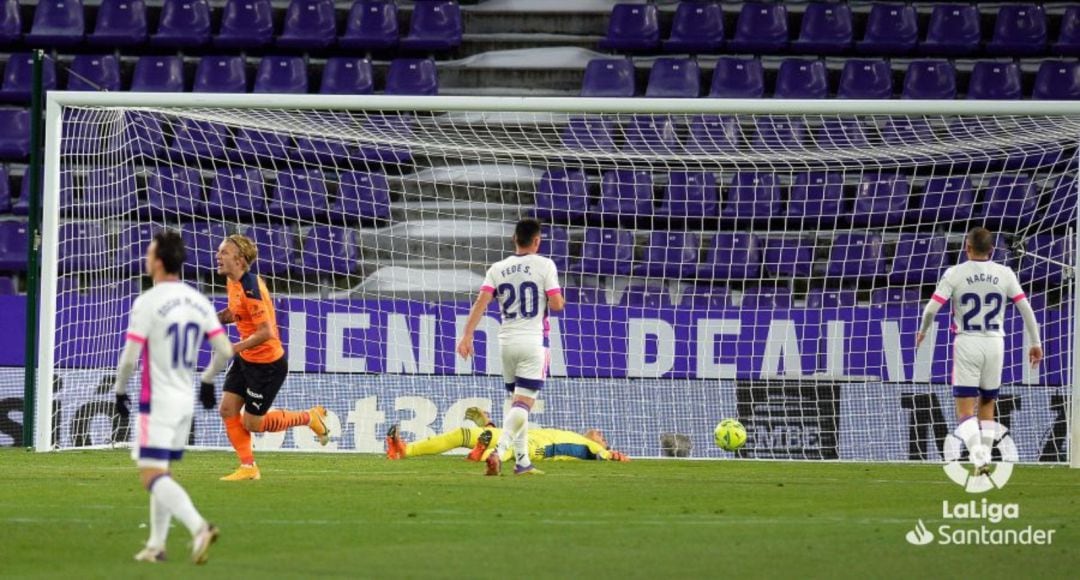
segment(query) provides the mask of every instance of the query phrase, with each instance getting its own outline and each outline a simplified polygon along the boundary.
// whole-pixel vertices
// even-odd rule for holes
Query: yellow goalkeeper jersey
[[[528,432],[528,443],[531,460],[607,460],[611,458],[611,452],[599,444],[578,433],[565,430],[546,428],[530,428]],[[492,436],[491,449],[494,450],[502,433],[501,429],[491,428]],[[512,450],[509,450],[504,460],[512,458]]]

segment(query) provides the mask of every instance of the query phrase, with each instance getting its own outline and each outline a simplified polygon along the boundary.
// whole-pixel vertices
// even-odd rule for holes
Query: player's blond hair
[[[247,263],[249,267],[257,260],[257,248],[253,241],[248,237],[241,234],[232,234],[225,239],[234,244],[239,251],[241,256]]]

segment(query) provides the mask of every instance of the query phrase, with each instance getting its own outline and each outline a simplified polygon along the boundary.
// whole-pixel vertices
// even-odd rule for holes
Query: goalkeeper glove
[[[616,451],[611,451],[610,460],[622,462],[629,462],[630,458],[626,455],[620,452]]]
[[[130,415],[130,397],[126,394],[116,394],[114,410],[114,414],[126,420]]]
[[[199,399],[204,409],[213,409],[216,405],[216,401],[215,384],[212,382],[201,382]]]

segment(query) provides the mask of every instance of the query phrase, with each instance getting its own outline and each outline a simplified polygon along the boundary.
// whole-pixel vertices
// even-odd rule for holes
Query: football
[[[744,445],[747,439],[747,433],[743,425],[737,420],[728,418],[721,421],[716,427],[714,431],[715,444],[722,449],[728,451],[736,451]]]

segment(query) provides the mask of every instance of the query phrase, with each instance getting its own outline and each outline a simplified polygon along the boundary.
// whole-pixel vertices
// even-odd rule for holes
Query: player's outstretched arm
[[[476,300],[473,305],[468,318],[461,338],[457,346],[457,352],[462,358],[469,359],[474,353],[474,349],[473,344],[475,331],[484,313],[490,304],[493,298],[493,294],[485,290],[481,290]]]

